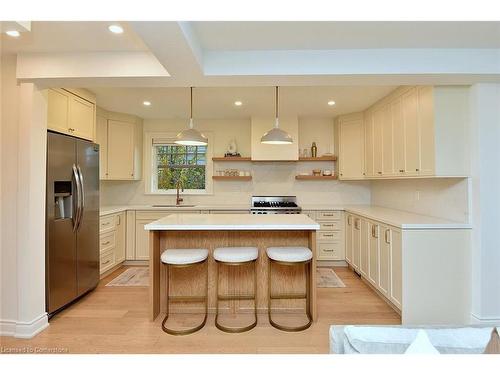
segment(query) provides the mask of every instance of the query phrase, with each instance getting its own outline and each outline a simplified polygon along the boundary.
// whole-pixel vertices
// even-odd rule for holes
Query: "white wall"
[[[47,103],[43,93],[32,84],[26,83],[17,86],[15,76],[15,57],[2,56],[2,111],[1,138],[2,210],[1,293],[0,334],[28,338],[47,327],[48,323],[45,308],[45,225],[46,115]]]
[[[2,56],[1,77],[1,125],[0,130],[2,135],[0,151],[1,155],[1,195],[2,205],[1,218],[2,226],[1,249],[1,305],[0,318],[3,323],[17,320],[17,280],[15,271],[17,262],[17,237],[16,233],[17,211],[17,153],[18,145],[17,130],[18,114],[17,110],[19,90],[16,84],[15,73],[15,56]],[[5,327],[0,327],[3,333]]]
[[[272,162],[268,163],[214,163],[214,169],[235,168],[252,171],[253,179],[249,182],[214,181],[213,195],[184,196],[185,203],[204,204],[249,204],[251,195],[297,195],[300,204],[368,204],[370,200],[369,182],[339,182],[297,181],[294,176],[300,171],[310,170],[314,168],[333,169],[333,163],[304,163]],[[228,142],[232,139],[236,139],[239,152],[244,156],[250,156],[251,149],[250,140],[251,119],[217,119],[213,120],[195,120],[195,127],[206,132],[210,131],[214,136],[214,155],[222,156],[226,150]],[[144,180],[136,182],[101,181],[101,205],[140,204],[171,204],[176,199],[172,196],[145,195]],[[333,152],[333,120],[329,118],[299,118],[299,148],[311,147],[312,141],[316,141],[319,155],[328,152]],[[144,120],[144,132],[176,132],[181,130],[187,125],[187,120]]]
[[[472,276],[473,280],[472,291],[472,312],[473,320],[477,322],[500,324],[500,193],[500,84],[478,84],[471,87],[471,169],[472,173],[471,192],[471,205],[473,230],[472,243]]]
[[[439,217],[460,222],[469,222],[468,179],[460,178],[435,178],[433,179],[378,180],[372,181],[371,188],[371,204],[431,216]]]

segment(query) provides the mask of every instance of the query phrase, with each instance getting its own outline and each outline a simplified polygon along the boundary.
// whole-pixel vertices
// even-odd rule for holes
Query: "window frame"
[[[156,150],[152,140],[159,138],[170,140],[174,141],[177,133],[165,132],[156,132],[154,133],[146,133],[144,141],[144,151],[145,185],[145,194],[152,195],[176,195],[176,189],[157,189],[157,163],[155,152]],[[212,153],[213,137],[211,133],[204,132],[204,134],[208,139],[208,143],[205,156],[206,160],[205,169],[205,189],[184,189],[183,195],[213,195],[213,182],[212,184],[213,168]]]

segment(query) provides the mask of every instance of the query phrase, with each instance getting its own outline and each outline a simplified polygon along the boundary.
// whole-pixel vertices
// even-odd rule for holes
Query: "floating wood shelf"
[[[252,176],[212,176],[213,180],[226,181],[248,181],[252,179]]]
[[[325,176],[319,175],[321,176],[307,175],[297,175],[295,178],[298,180],[333,180],[337,179],[337,176]]]
[[[329,156],[311,157],[299,157],[299,161],[309,161],[313,162],[326,161],[336,161],[337,159],[337,157],[333,155]]]
[[[251,161],[251,158],[249,157],[213,157],[212,160],[215,161],[223,161],[236,162],[241,161],[239,162]]]
[[[332,155],[332,156],[308,157],[301,157],[297,160],[252,160],[251,157],[213,157],[212,160],[216,162],[302,162],[300,161],[309,162],[317,162],[334,161],[338,160],[336,156]]]

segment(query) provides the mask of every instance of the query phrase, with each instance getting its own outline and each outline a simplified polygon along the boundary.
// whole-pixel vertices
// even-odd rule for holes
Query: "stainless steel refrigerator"
[[[91,142],[49,131],[47,142],[47,176],[46,199],[46,309],[50,316],[97,286],[99,279],[99,146]]]

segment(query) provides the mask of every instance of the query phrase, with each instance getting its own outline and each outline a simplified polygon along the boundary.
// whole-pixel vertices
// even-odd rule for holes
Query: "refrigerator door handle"
[[[73,163],[72,169],[76,187],[76,212],[74,212],[74,219],[73,230],[74,232],[78,229],[80,221],[81,203],[80,205],[81,196],[81,192],[80,177],[76,166]]]
[[[83,215],[85,208],[85,196],[84,183],[84,179],[83,174],[79,165],[78,164],[77,168],[79,176],[81,199],[80,215],[78,223],[78,229],[80,226],[82,221]]]

